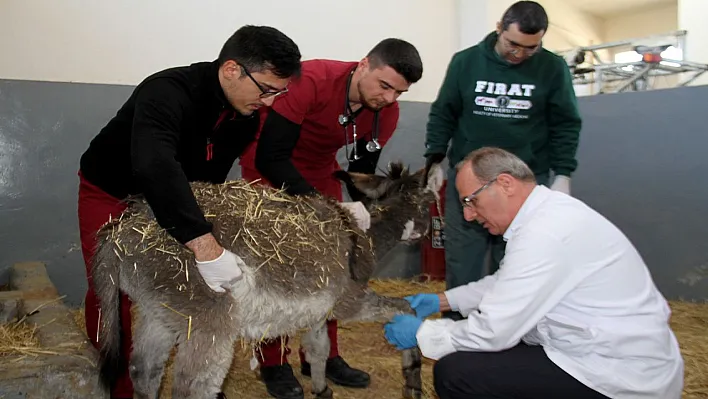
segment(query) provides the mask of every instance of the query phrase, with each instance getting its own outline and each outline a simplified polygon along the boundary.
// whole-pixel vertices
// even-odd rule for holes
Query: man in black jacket
[[[85,307],[87,333],[94,346],[98,348],[97,335],[99,311],[91,275],[91,261],[96,243],[95,232],[110,218],[119,217],[125,206],[122,202],[128,195],[143,194],[150,205],[159,224],[175,239],[193,251],[201,275],[213,290],[221,292],[241,276],[238,256],[223,248],[212,234],[212,226],[202,213],[190,188],[189,182],[200,181],[223,183],[236,159],[254,138],[259,126],[258,108],[270,106],[278,95],[284,93],[291,78],[299,75],[301,56],[298,47],[289,37],[271,27],[243,26],[225,42],[217,60],[164,70],[150,76],[140,83],[120,110],[92,141],[80,160],[78,213],[80,232],[88,282]],[[131,343],[130,300],[123,294],[121,300],[121,327],[125,360],[129,358]],[[113,398],[133,398],[133,388],[126,366],[111,393]]]

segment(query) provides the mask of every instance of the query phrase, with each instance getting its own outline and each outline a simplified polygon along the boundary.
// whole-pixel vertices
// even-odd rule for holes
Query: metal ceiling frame
[[[650,90],[649,79],[657,77],[679,74],[685,74],[684,79],[677,83],[677,87],[685,86],[703,74],[708,71],[708,65],[684,60],[661,59],[661,62],[651,61],[640,61],[623,63],[605,62],[599,52],[601,50],[614,49],[622,47],[642,53],[658,54],[670,46],[684,50],[687,31],[683,30],[589,46],[578,47],[573,49],[556,52],[565,58],[573,75],[573,84],[578,85],[594,85],[594,92],[598,94],[607,93],[615,93],[625,91],[641,91]],[[587,62],[586,54],[592,54],[591,62]],[[669,63],[676,65],[665,65]]]

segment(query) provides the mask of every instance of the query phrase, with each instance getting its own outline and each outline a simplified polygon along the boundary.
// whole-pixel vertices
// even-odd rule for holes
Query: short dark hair
[[[280,78],[298,77],[301,70],[301,54],[297,45],[286,35],[273,27],[246,25],[237,30],[223,45],[218,58],[219,65],[223,65],[227,61],[231,60],[237,62],[251,72],[262,72],[267,69]]]
[[[538,3],[534,1],[518,1],[510,6],[503,15],[501,24],[503,32],[507,30],[511,24],[518,23],[520,31],[525,34],[535,34],[541,31],[547,31],[548,27],[548,17],[544,8]]]
[[[377,68],[383,65],[390,67],[402,76],[410,84],[415,83],[421,79],[423,70],[422,61],[416,48],[411,44],[401,39],[391,38],[387,38],[377,44],[367,55],[371,68]]]

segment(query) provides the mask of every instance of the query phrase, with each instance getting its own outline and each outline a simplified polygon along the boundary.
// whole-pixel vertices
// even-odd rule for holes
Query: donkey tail
[[[121,349],[122,336],[120,318],[120,261],[110,249],[110,243],[103,241],[99,238],[99,243],[93,263],[92,274],[96,292],[99,302],[99,330],[98,334],[100,379],[102,384],[108,389],[113,387],[121,371],[125,369],[125,360],[121,356]]]

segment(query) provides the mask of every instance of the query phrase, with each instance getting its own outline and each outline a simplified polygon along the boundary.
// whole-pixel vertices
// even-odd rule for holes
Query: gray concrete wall
[[[573,193],[604,214],[626,232],[644,256],[661,290],[670,298],[708,299],[708,245],[704,243],[708,233],[708,185],[702,172],[708,169],[708,159],[704,154],[708,141],[698,104],[708,100],[708,88],[701,87],[588,97],[579,99],[585,123],[579,153],[580,167],[573,181]],[[45,261],[50,276],[68,304],[77,305],[82,301],[85,287],[85,273],[79,243],[76,216],[77,170],[79,158],[91,139],[128,96],[133,87],[121,86],[0,80],[0,285],[9,267],[16,262]],[[402,159],[413,169],[423,166],[423,138],[429,104],[402,102],[402,115],[398,131],[382,154],[382,160]],[[415,247],[401,247],[389,255],[380,271],[381,276],[412,275],[419,270],[420,251]],[[240,177],[240,170],[236,165],[230,177]]]

